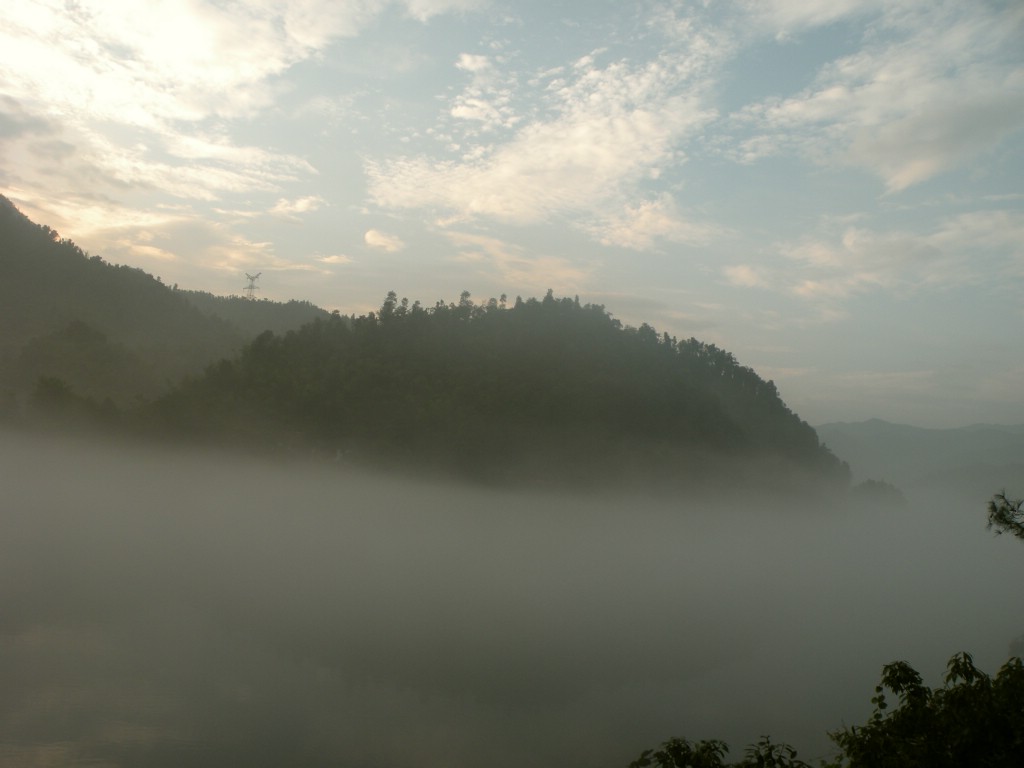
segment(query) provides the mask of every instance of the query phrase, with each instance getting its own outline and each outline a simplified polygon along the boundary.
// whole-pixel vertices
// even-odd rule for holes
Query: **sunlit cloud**
[[[7,7],[0,28],[0,50],[4,51],[3,103],[0,135],[13,135],[44,122],[56,125],[74,151],[72,172],[109,187],[143,186],[193,200],[212,201],[232,193],[280,191],[283,184],[314,173],[309,163],[287,152],[239,144],[234,136],[206,136],[208,121],[247,118],[274,105],[280,87],[272,81],[295,64],[313,57],[337,39],[354,36],[391,5],[422,21],[451,10],[466,11],[477,5],[469,0],[411,0],[407,2],[368,0],[342,4],[320,0],[248,0],[227,6],[182,0],[154,3],[88,0],[70,5],[54,0],[42,0]],[[124,131],[135,132],[137,140],[124,144]]]
[[[270,213],[291,218],[297,218],[296,214],[311,212],[317,210],[323,206],[326,201],[318,195],[311,195],[293,200],[283,198],[279,200],[270,211]]]
[[[375,229],[369,229],[364,235],[364,242],[372,248],[383,250],[387,252],[396,252],[403,249],[406,245],[398,236],[380,231]]]

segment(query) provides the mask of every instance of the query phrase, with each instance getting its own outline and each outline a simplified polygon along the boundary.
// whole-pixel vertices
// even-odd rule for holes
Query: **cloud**
[[[395,3],[388,0],[354,0],[343,3],[326,0],[242,0],[227,5],[179,0],[157,3],[137,3],[130,0],[83,0],[70,6],[56,0],[45,0],[6,9],[3,39],[14,82],[23,86],[29,83],[45,88],[39,98],[73,102],[87,111],[119,121],[148,123],[155,118],[198,119],[212,112],[224,116],[250,113],[252,107],[268,104],[266,80],[322,49],[335,39],[354,36],[391,5],[403,6],[411,16],[423,21],[450,10],[469,10],[478,4],[469,0],[411,0]]]
[[[584,226],[600,239],[630,242],[645,248],[657,237],[692,240],[700,228],[672,221],[665,201],[645,202],[640,191],[644,182],[685,161],[680,145],[714,118],[716,112],[705,102],[703,81],[694,78],[711,52],[698,41],[684,52],[667,52],[641,64],[623,58],[601,67],[590,57],[578,60],[570,80],[553,80],[535,95],[544,99],[546,110],[520,126],[506,142],[482,146],[456,160],[434,159],[424,155],[369,161],[366,165],[370,197],[378,206],[391,209],[433,209],[454,215],[455,220],[486,218],[525,225],[562,217],[584,216],[592,222]],[[455,106],[485,122],[494,116],[483,105],[462,100]]]
[[[779,38],[785,38],[793,34],[807,29],[831,24],[855,15],[862,15],[874,12],[885,5],[884,0],[744,0],[743,4],[748,15],[754,22],[767,28]]]
[[[724,268],[723,271],[726,277],[727,281],[731,284],[743,287],[766,287],[766,282],[757,269],[749,265],[732,265]]]
[[[516,286],[511,289],[537,293],[550,289],[565,293],[578,292],[588,277],[588,270],[563,258],[540,255],[528,255],[520,248],[493,237],[457,231],[445,231],[445,236],[458,250],[458,259],[468,263],[474,263],[492,272],[502,286]]]
[[[510,128],[520,121],[512,102],[517,86],[515,73],[502,71],[498,65],[504,59],[477,54],[461,53],[455,64],[456,68],[471,75],[470,83],[453,100],[448,114],[459,121],[453,128],[463,141],[473,138],[482,132],[488,132],[503,128]]]
[[[774,250],[779,258],[725,266],[721,270],[728,284],[744,288],[755,288],[797,297],[815,311],[815,323],[829,323],[848,317],[847,304],[857,296],[882,291],[902,300],[926,292],[941,292],[973,286],[1003,287],[1016,284],[1024,275],[1024,211],[997,209],[946,216],[917,231],[906,229],[878,229],[862,224],[850,225],[851,217],[825,218],[818,232],[793,241],[776,243]]]
[[[382,232],[375,229],[369,229],[364,235],[364,241],[368,246],[388,252],[396,252],[405,248],[405,243],[398,236]]]
[[[329,265],[344,265],[353,263],[353,259],[347,255],[341,254],[333,254],[335,255],[317,256],[316,260],[321,263]]]
[[[60,197],[39,199],[31,189],[14,187],[7,190],[6,194],[22,212],[37,222],[45,222],[66,237],[76,240],[89,239],[91,248],[99,251],[103,256],[105,244],[110,241],[110,234],[124,231],[151,232],[183,223],[192,218],[187,211],[168,206],[156,206],[146,209],[139,209],[123,205],[105,198],[78,191]]]
[[[620,213],[607,216],[583,227],[596,237],[602,244],[647,251],[661,241],[693,245],[705,244],[719,233],[719,229],[708,224],[690,221],[681,215],[673,198],[666,193],[655,199],[627,205]]]
[[[472,11],[484,8],[488,4],[488,0],[403,0],[407,13],[414,18],[425,23],[435,16],[447,13]]]
[[[289,153],[238,145],[225,129],[213,135],[209,126],[250,117],[274,105],[284,75],[296,64],[316,56],[335,40],[356,35],[392,5],[423,21],[450,10],[465,11],[477,5],[467,0],[354,0],[342,4],[326,0],[242,0],[225,5],[193,0],[141,3],[126,0],[82,0],[71,5],[55,0],[42,0],[6,8],[0,30],[0,50],[4,51],[4,78],[0,90],[0,136],[24,135],[45,121],[76,151],[72,171],[92,188],[105,186],[111,194],[141,187],[168,192],[180,198],[211,201],[231,193],[280,192],[281,184],[315,172],[308,162]],[[28,160],[14,162],[18,172],[34,184],[39,174]]]
[[[461,53],[456,64],[457,68],[472,73],[478,73],[491,69],[491,63],[487,56],[473,54]]]
[[[791,291],[802,298],[816,300],[844,300],[856,294],[876,289],[908,294],[931,288],[943,289],[974,284],[1001,283],[1024,276],[1024,212],[1012,210],[987,210],[950,216],[936,222],[931,229],[920,233],[900,230],[879,231],[863,226],[848,226],[827,236],[810,236],[795,243],[781,244],[778,249],[793,267],[779,266],[774,282],[776,286],[787,285]]]
[[[29,113],[18,101],[8,96],[0,94],[0,142],[27,134],[31,134],[37,136],[42,133],[49,133],[51,128],[47,120]]]
[[[326,201],[321,197],[317,195],[312,195],[290,200],[283,198],[278,201],[270,211],[271,214],[280,215],[288,218],[299,219],[296,215],[317,210],[326,204]]]
[[[782,152],[805,155],[820,163],[864,168],[880,177],[890,192],[898,192],[954,168],[962,167],[1024,127],[1024,101],[1019,95],[1024,87],[1024,67],[1015,53],[1024,34],[1024,9],[1017,5],[995,6],[945,2],[886,7],[881,11],[863,5],[857,12],[871,11],[877,18],[866,30],[862,49],[835,60],[820,70],[813,85],[793,97],[768,99],[746,107],[733,117],[734,126],[754,129],[754,134],[738,139],[730,156],[745,163]],[[823,6],[809,6],[809,16],[795,13],[798,4],[774,3],[775,12],[802,23],[821,23],[833,14],[817,15]],[[850,4],[837,4],[835,14],[852,11]]]

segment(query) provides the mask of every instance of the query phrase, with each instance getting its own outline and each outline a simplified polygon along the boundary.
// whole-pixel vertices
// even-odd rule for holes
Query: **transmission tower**
[[[254,292],[258,290],[255,284],[262,273],[260,272],[252,276],[246,272],[246,277],[248,280],[248,286],[244,289],[247,300],[254,300]]]

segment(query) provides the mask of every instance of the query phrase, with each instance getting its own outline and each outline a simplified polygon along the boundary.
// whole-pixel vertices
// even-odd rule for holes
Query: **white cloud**
[[[620,213],[607,216],[583,227],[592,234],[603,244],[623,247],[638,250],[646,250],[652,248],[660,241],[697,245],[706,243],[719,233],[718,229],[707,224],[690,221],[681,215],[674,200],[668,195],[662,195],[655,199],[627,205]]]
[[[280,198],[270,211],[271,214],[279,215],[290,218],[298,218],[296,214],[306,213],[317,210],[326,204],[326,201],[321,197],[317,195],[311,195],[291,200]]]
[[[801,153],[825,164],[861,166],[880,176],[890,192],[897,192],[953,168],[963,166],[1024,127],[1024,69],[1018,51],[1024,31],[1024,7],[943,2],[887,6],[865,33],[863,48],[834,61],[820,71],[813,86],[792,97],[766,100],[748,107],[735,116],[735,125],[754,128],[754,135],[738,139],[731,156],[746,163],[777,152]],[[805,4],[774,3],[770,8],[797,23],[825,23],[824,5],[806,5],[808,15],[802,16],[796,10]],[[849,4],[835,4],[835,14],[853,12]],[[865,5],[858,12],[873,10]]]
[[[364,241],[368,246],[388,252],[396,252],[404,248],[405,244],[398,236],[382,232],[375,229],[369,229],[364,235]]]
[[[472,138],[480,131],[491,131],[514,126],[519,120],[512,105],[513,92],[516,86],[515,74],[500,72],[494,59],[485,55],[462,53],[455,64],[456,68],[471,75],[471,81],[452,102],[448,113],[457,120],[475,123],[473,127],[460,126],[465,138]]]
[[[318,256],[317,255],[316,260],[321,263],[329,265],[344,265],[353,263],[353,259],[347,255],[341,254],[332,254],[334,255]]]
[[[630,229],[621,221],[632,216],[635,225],[645,219],[651,234],[630,236],[637,243],[649,244],[654,237],[692,239],[699,228],[668,222],[664,204],[635,201],[641,184],[666,167],[678,166],[684,159],[680,145],[716,116],[704,100],[706,83],[689,79],[711,53],[697,44],[685,53],[666,53],[642,64],[620,59],[602,68],[593,62],[582,62],[571,79],[543,92],[549,108],[546,114],[522,125],[508,141],[484,148],[459,160],[436,160],[420,155],[366,163],[370,194],[375,203],[386,208],[437,209],[464,219],[484,217],[517,223],[533,223],[556,217],[583,215],[590,220],[607,217],[608,223],[587,226],[600,237],[615,238],[615,228]]]
[[[92,188],[105,184],[111,192],[140,186],[163,190],[182,198],[210,201],[230,192],[279,191],[281,183],[314,172],[307,162],[288,153],[240,145],[225,131],[213,137],[205,130],[213,122],[247,118],[273,105],[281,85],[274,81],[299,62],[315,56],[334,40],[355,35],[393,4],[423,22],[442,12],[468,10],[477,4],[468,0],[352,0],[342,3],[331,0],[241,0],[227,4],[193,0],[170,0],[142,3],[131,0],[82,0],[71,5],[59,0],[40,0],[6,6],[0,26],[0,49],[3,53],[3,79],[0,85],[5,107],[14,104],[25,119],[51,125],[76,151],[74,165]],[[19,164],[28,180],[38,174],[27,160]]]
[[[477,73],[485,71],[491,68],[491,62],[487,56],[474,54],[461,53],[456,64],[457,68],[472,73]]]

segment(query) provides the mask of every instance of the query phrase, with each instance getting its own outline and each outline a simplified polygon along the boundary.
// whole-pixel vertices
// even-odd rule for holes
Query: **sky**
[[[301,299],[348,314],[373,310],[390,290],[429,306],[468,290],[474,298],[557,295],[603,305],[622,322],[715,343],[775,383],[787,404],[811,424],[876,418],[928,427],[1024,422],[1024,5],[1017,0],[780,0],[705,2],[577,0],[11,0],[0,18],[0,190],[27,215],[110,262],[138,267],[180,287],[240,296],[255,273],[260,298]]]

